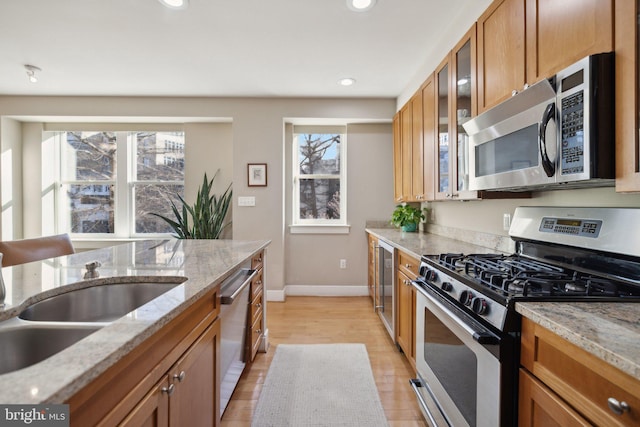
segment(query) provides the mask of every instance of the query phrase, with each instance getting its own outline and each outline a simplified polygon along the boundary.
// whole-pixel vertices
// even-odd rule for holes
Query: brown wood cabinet
[[[480,113],[512,96],[514,90],[522,90],[526,81],[525,56],[525,0],[495,0],[479,18],[477,22],[478,46],[478,69],[477,73],[478,111]]]
[[[582,418],[591,424],[602,426],[640,426],[640,381],[630,376],[528,319],[524,318],[522,322],[521,351],[521,364],[525,371],[525,383],[520,385],[519,408],[519,426],[546,425],[542,421],[552,419],[560,425],[582,425]],[[609,407],[611,399],[627,404],[632,409],[617,414]]]
[[[434,73],[427,78],[421,89],[422,101],[422,143],[423,165],[423,175],[424,201],[430,201],[435,200],[435,181],[436,177],[435,173],[436,167],[436,146],[438,139],[438,135],[436,117],[436,87]]]
[[[397,280],[397,287],[396,289],[397,303],[396,341],[405,354],[415,370],[415,317],[416,291],[410,282],[418,276],[419,260],[408,254],[399,250],[397,251],[398,261],[396,274]]]
[[[393,163],[394,186],[394,199],[397,203],[404,201],[403,186],[402,150],[401,127],[401,113],[397,112],[394,116],[393,121],[393,157],[394,165]]]
[[[376,268],[376,262],[378,238],[371,234],[368,234],[368,289],[369,295],[373,300],[374,294],[374,288],[376,285],[376,279],[377,275]]]
[[[614,51],[613,34],[614,27],[613,22],[614,0],[526,0],[526,21],[527,83],[532,84],[553,75],[559,71],[590,54]]]
[[[640,192],[640,157],[639,122],[638,118],[640,98],[640,71],[638,65],[638,51],[640,44],[638,22],[639,5],[637,1],[628,0],[615,2],[616,94],[616,191],[623,192]]]
[[[614,51],[614,0],[495,0],[478,20],[478,113],[483,112],[530,85],[549,77],[580,59],[591,54]]]
[[[250,286],[250,304],[248,312],[249,319],[248,320],[250,326],[247,331],[248,336],[246,340],[246,357],[249,362],[253,361],[258,351],[262,348],[266,351],[266,347],[264,344],[265,314],[264,267],[264,252],[262,251],[252,258],[251,268],[257,271],[256,275],[252,280]]]
[[[220,323],[218,317],[220,309],[219,287],[216,287],[192,306],[127,354],[122,359],[69,399],[71,426],[106,425],[130,425],[218,425],[220,416],[219,393],[219,377]]]
[[[394,194],[396,202],[419,202],[425,200],[423,130],[422,126],[423,118],[423,106],[422,93],[420,89],[398,113],[394,119]]]

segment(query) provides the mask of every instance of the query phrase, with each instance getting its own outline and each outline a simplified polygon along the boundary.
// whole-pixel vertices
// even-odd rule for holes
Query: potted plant
[[[150,214],[160,218],[169,224],[174,232],[174,236],[180,239],[218,239],[223,230],[232,222],[225,222],[227,214],[232,198],[231,183],[222,195],[218,196],[211,193],[217,172],[212,179],[208,180],[206,172],[204,176],[202,186],[198,188],[196,199],[193,205],[189,205],[179,194],[178,196],[183,206],[179,209],[172,200],[171,204],[172,210],[175,216],[175,220],[166,217],[156,213]]]
[[[417,230],[418,223],[426,218],[422,210],[404,203],[403,204],[397,205],[392,214],[391,220],[391,224],[402,229],[402,231],[406,231],[413,232]]]

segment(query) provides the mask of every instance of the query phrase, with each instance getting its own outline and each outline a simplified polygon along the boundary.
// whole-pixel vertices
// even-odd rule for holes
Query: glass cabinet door
[[[437,85],[436,113],[438,122],[437,123],[438,135],[436,164],[437,162],[437,191],[436,198],[440,199],[451,197],[449,168],[450,164],[449,123],[449,65],[446,61],[439,69],[436,75]]]
[[[456,143],[457,161],[457,174],[456,178],[457,186],[457,191],[469,191],[469,177],[469,138],[462,125],[471,118],[472,111],[471,106],[471,43],[469,39],[455,55],[456,59],[456,74],[455,78],[456,86],[456,129],[457,139]]]

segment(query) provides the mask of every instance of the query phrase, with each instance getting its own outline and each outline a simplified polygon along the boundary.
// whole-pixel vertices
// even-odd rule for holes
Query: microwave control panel
[[[561,107],[561,175],[584,173],[585,164],[584,151],[585,147],[584,134],[584,94],[582,90],[569,96],[562,98]]]

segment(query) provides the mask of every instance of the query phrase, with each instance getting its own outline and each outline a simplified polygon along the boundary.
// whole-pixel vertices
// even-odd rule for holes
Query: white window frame
[[[98,241],[135,239],[164,238],[169,237],[171,233],[135,233],[134,188],[135,184],[162,185],[184,185],[186,181],[141,181],[135,180],[136,154],[135,133],[143,131],[156,132],[184,132],[184,129],[162,124],[151,127],[146,126],[139,128],[135,126],[123,128],[113,124],[84,124],[80,123],[71,126],[54,124],[46,126],[46,131],[55,132],[56,174],[55,197],[55,219],[56,232],[61,233],[67,232],[75,240]],[[116,160],[118,167],[114,180],[96,181],[63,181],[61,167],[61,134],[71,131],[110,131],[116,133]],[[74,183],[104,185],[114,185],[114,233],[72,233],[68,227],[68,216],[63,205],[62,187]]]
[[[347,206],[347,137],[346,126],[312,126],[294,125],[292,143],[292,218],[289,229],[292,234],[345,234],[349,233],[350,226],[348,225]],[[340,158],[340,175],[317,174],[305,175],[300,174],[300,157],[298,136],[307,134],[340,134],[339,154]],[[340,179],[340,219],[316,219],[300,218],[300,191],[299,187],[301,179]]]

